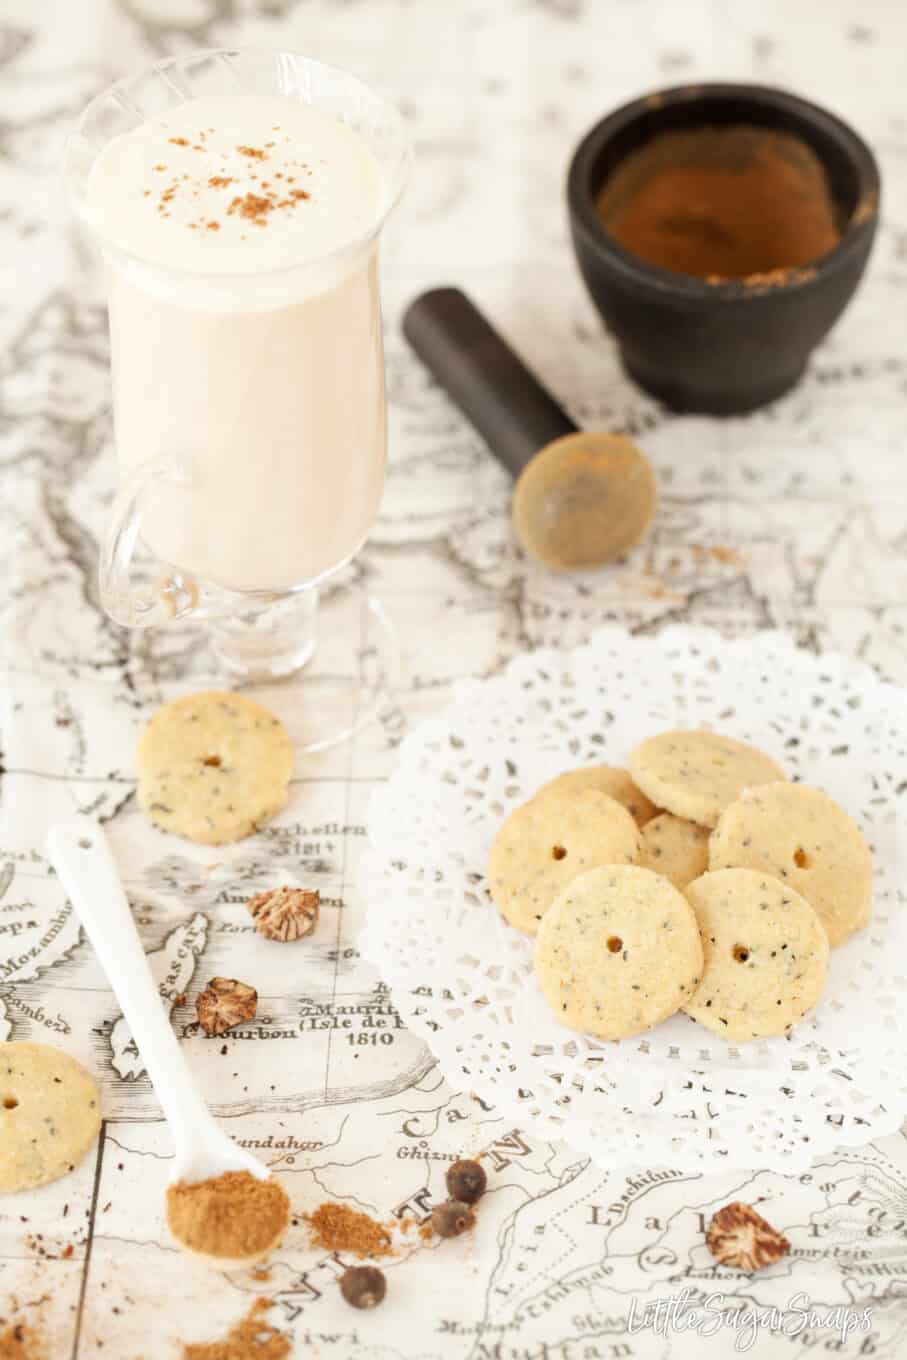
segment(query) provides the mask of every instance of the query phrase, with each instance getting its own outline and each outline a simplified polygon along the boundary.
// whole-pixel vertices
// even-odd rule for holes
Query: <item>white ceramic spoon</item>
[[[173,1136],[175,1155],[170,1184],[181,1180],[191,1184],[219,1176],[228,1171],[247,1171],[261,1181],[270,1178],[270,1171],[219,1128],[198,1093],[179,1044],[164,1012],[159,991],[153,979],[105,833],[97,821],[77,814],[55,823],[47,838],[47,851],[51,862],[88,935],[135,1040]],[[263,1259],[279,1237],[267,1248],[241,1260],[205,1256],[222,1268]]]

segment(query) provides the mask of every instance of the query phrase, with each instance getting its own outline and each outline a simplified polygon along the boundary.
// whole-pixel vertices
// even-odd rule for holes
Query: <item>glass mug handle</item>
[[[185,465],[167,455],[145,461],[124,479],[115,497],[100,551],[99,581],[101,601],[108,614],[120,625],[132,628],[159,626],[188,616],[209,617],[215,612],[196,582],[184,575],[179,568],[154,560],[152,585],[136,579],[135,558],[147,496],[153,487],[163,484],[188,486],[191,480]]]

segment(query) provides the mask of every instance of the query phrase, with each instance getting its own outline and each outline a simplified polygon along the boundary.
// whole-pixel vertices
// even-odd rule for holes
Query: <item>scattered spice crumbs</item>
[[[304,1216],[312,1234],[313,1245],[328,1251],[349,1251],[360,1257],[379,1257],[392,1255],[392,1226],[377,1222],[366,1214],[353,1210],[344,1204],[323,1203],[312,1213]]]
[[[172,137],[167,140],[173,144],[184,147],[189,145],[188,139],[184,137]]]
[[[208,1343],[183,1344],[182,1360],[253,1360],[284,1360],[291,1354],[291,1344],[289,1338],[266,1322],[264,1315],[272,1305],[272,1301],[266,1297],[256,1301],[246,1315],[221,1340]],[[0,1360],[5,1359],[0,1352]]]
[[[733,548],[721,545],[706,547],[693,543],[691,550],[693,557],[699,561],[711,559],[724,564],[738,567],[743,565],[743,560],[739,552]]]
[[[48,1353],[41,1339],[33,1329],[21,1323],[11,1325],[0,1333],[0,1360],[46,1360]]]
[[[238,145],[236,149],[239,153],[251,159],[259,160],[263,160],[267,159],[264,149],[243,145]]]

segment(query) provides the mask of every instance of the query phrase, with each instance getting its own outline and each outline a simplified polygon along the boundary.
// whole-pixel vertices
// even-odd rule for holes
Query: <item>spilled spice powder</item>
[[[273,1303],[270,1299],[263,1298],[256,1301],[245,1317],[238,1322],[222,1340],[208,1343],[183,1344],[182,1360],[283,1360],[291,1354],[291,1343],[288,1337],[265,1321],[264,1315]]]
[[[349,1251],[360,1257],[377,1257],[392,1255],[392,1225],[385,1225],[375,1221],[366,1214],[352,1210],[344,1204],[324,1203],[312,1213],[304,1216],[310,1228],[314,1245],[328,1251]]]
[[[21,1323],[11,1325],[0,1334],[0,1360],[47,1360],[48,1353],[43,1342],[33,1329]]]
[[[289,1222],[289,1199],[284,1189],[272,1178],[260,1180],[247,1171],[229,1171],[220,1176],[191,1184],[181,1181],[169,1186],[166,1195],[166,1215],[169,1228],[175,1238],[187,1249],[217,1258],[241,1260],[263,1254],[276,1245]]]

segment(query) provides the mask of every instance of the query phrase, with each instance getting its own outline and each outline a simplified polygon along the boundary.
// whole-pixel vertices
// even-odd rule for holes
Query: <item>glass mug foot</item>
[[[292,677],[305,668],[302,696],[302,738],[300,749],[309,753],[327,749],[347,740],[391,707],[399,676],[399,651],[396,631],[380,602],[355,586],[331,592],[323,602],[314,586],[258,610],[239,612],[227,618],[212,620],[207,628],[211,647],[227,674],[244,684],[263,685]],[[324,617],[323,645],[319,651],[319,619]]]

